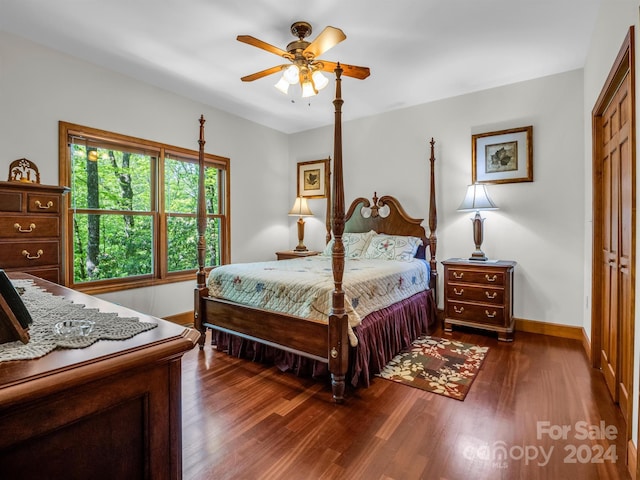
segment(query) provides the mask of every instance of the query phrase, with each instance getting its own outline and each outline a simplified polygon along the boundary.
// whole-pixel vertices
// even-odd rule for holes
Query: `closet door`
[[[602,266],[602,305],[600,363],[609,390],[614,400],[619,403],[622,414],[627,421],[632,408],[631,401],[633,378],[633,363],[634,293],[632,267],[634,237],[633,232],[633,207],[635,202],[633,185],[635,174],[631,149],[631,121],[630,76],[626,75],[603,114],[600,134],[602,158]]]

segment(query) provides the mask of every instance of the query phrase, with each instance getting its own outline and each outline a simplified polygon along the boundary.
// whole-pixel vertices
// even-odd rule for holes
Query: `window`
[[[67,285],[86,291],[99,292],[195,278],[198,239],[197,218],[199,172],[198,152],[67,123],[60,121],[60,183],[72,188],[67,200],[67,217],[65,249]],[[205,153],[205,181],[207,221],[206,234],[206,266],[226,264],[229,258],[229,159]]]

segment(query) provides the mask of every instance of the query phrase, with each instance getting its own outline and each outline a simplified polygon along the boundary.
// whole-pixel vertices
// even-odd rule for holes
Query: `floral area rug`
[[[383,369],[379,376],[386,379],[449,397],[459,400],[464,400],[477,374],[488,351],[488,347],[483,347],[458,341],[428,336],[423,336],[414,341],[410,349],[395,356]]]

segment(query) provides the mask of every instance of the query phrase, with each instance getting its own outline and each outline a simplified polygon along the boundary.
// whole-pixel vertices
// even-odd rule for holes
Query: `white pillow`
[[[376,231],[370,230],[372,231],[359,233],[345,232],[342,237],[345,250],[345,258],[360,258],[369,244],[370,240],[376,235]],[[326,246],[322,254],[326,256],[331,256],[334,242],[333,237],[330,242]]]
[[[422,245],[422,241],[419,237],[379,234],[372,238],[363,256],[365,259],[384,259],[409,261],[414,258],[419,246]]]

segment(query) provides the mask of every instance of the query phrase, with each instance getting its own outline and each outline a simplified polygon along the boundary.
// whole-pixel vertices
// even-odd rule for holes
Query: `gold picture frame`
[[[472,183],[485,184],[493,184],[523,182],[533,182],[533,155],[532,126],[516,128],[472,135]]]
[[[297,194],[299,197],[312,198],[326,198],[328,193],[330,172],[330,159],[317,160],[297,163]]]

